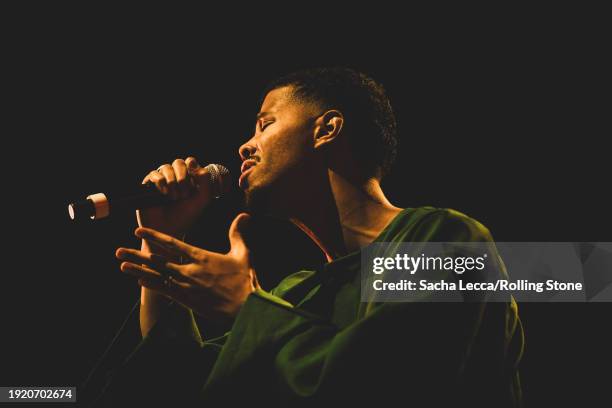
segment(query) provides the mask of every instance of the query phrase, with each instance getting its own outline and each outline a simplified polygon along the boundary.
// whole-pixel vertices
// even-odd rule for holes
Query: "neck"
[[[378,181],[374,178],[358,183],[353,182],[333,170],[327,170],[327,174],[321,177],[325,189],[318,188],[314,191],[307,191],[308,200],[301,200],[302,205],[295,205],[289,219],[302,230],[322,249],[329,262],[337,258],[360,249],[372,242],[402,209],[394,206],[386,199]]]

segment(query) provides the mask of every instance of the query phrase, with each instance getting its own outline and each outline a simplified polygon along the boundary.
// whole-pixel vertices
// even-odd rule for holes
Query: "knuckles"
[[[192,254],[192,258],[200,264],[203,265],[209,264],[210,260],[209,256],[204,253],[200,251],[196,251],[196,252]]]
[[[169,184],[173,184],[176,182],[185,182],[188,180],[188,176],[189,172],[181,172],[180,177],[176,169],[179,168],[183,168],[187,169],[188,162],[194,162],[196,166],[198,166],[197,161],[194,157],[191,156],[184,160],[180,158],[175,159],[171,164],[167,163],[160,165],[157,169],[148,173],[144,180],[148,179],[152,181],[159,179],[165,180]],[[171,170],[175,177],[169,180],[163,175],[162,170]],[[186,173],[183,177],[182,173]]]

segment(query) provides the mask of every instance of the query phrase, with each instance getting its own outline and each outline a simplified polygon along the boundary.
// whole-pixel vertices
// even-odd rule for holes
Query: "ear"
[[[344,118],[341,112],[336,110],[329,110],[316,119],[315,123],[314,144],[315,148],[325,145],[335,140],[335,139],[340,133],[343,126]]]

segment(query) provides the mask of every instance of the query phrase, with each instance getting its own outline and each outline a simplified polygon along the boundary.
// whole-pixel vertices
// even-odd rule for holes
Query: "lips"
[[[247,175],[252,171],[256,163],[255,160],[248,160],[244,161],[241,167],[241,174],[239,178],[238,183],[239,187],[243,189],[247,187],[248,185],[247,181],[246,180]]]
[[[244,161],[241,166],[241,173],[243,173],[253,166],[256,165],[256,161],[252,159],[248,159]]]

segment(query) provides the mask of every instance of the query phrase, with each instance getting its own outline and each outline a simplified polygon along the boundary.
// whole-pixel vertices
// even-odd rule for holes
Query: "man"
[[[520,403],[520,389],[516,367],[522,351],[522,334],[515,303],[422,303],[410,302],[388,303],[362,302],[360,298],[360,250],[374,242],[493,242],[489,232],[481,224],[456,211],[428,207],[400,209],[389,203],[379,184],[394,159],[396,140],[394,114],[382,87],[370,78],[353,70],[340,68],[304,70],[277,80],[266,89],[252,138],[238,150],[243,162],[239,185],[244,190],[249,211],[290,219],[319,246],[329,261],[314,271],[300,271],[286,277],[276,288],[266,291],[258,285],[257,272],[249,262],[249,249],[242,236],[251,215],[244,213],[237,216],[229,230],[231,249],[227,254],[212,253],[180,240],[207,203],[206,171],[192,158],[163,165],[144,179],[178,200],[174,206],[141,211],[136,235],[143,239],[141,250],[121,248],[116,252],[123,272],[136,276],[142,286],[140,319],[143,341],[111,379],[99,405],[235,406],[247,402],[269,406],[296,407],[338,404],[349,407],[392,402],[433,406],[449,403],[514,407]],[[192,313],[232,324],[230,332],[218,339],[202,339]]]

